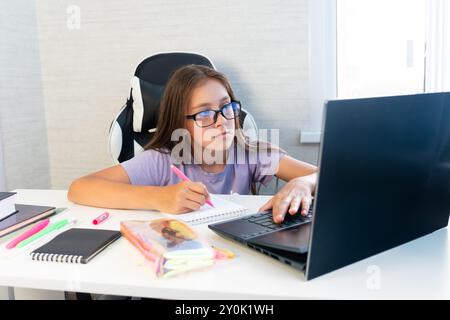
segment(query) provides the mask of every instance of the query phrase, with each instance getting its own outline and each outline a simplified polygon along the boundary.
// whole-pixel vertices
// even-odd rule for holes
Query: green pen
[[[62,220],[54,223],[50,225],[46,228],[42,230],[34,235],[24,240],[17,245],[17,248],[20,248],[41,237],[55,230],[59,229],[63,227],[69,223],[69,219],[64,219]]]

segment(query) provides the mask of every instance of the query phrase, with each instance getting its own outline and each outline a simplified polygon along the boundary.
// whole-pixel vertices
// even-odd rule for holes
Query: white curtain
[[[425,92],[433,92],[450,91],[450,7],[449,0],[429,0],[427,3],[427,38],[425,88]]]

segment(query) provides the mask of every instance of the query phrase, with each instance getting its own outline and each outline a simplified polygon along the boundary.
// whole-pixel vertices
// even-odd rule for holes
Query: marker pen
[[[99,224],[105,220],[109,217],[109,213],[107,212],[104,213],[93,220],[92,223],[95,225]]]

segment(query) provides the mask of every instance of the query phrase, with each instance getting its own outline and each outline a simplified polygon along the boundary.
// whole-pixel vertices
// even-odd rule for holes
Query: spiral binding
[[[248,210],[245,208],[242,209],[238,209],[230,211],[222,211],[213,215],[196,218],[192,218],[184,221],[192,225],[196,225],[206,223],[218,221],[223,220],[228,218],[232,218],[242,216],[246,214]]]
[[[82,256],[80,255],[69,255],[61,254],[39,253],[31,253],[31,256],[32,260],[37,261],[51,262],[68,263],[74,263],[78,264],[81,263]]]

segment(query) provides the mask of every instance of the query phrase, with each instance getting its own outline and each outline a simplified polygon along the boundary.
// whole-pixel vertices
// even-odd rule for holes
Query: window
[[[450,91],[450,11],[450,4],[448,0],[427,0],[427,16],[428,16],[426,28],[427,38],[427,49],[425,70],[425,88],[426,92],[443,91]]]
[[[322,120],[323,100],[335,98],[351,98],[419,93],[424,92],[450,91],[450,0],[309,0],[310,60],[310,88],[311,132],[306,132],[305,136],[314,134],[314,142],[318,142]]]
[[[425,70],[424,71],[425,58],[426,4],[427,0],[337,0],[337,94],[339,98],[346,98],[403,94],[424,92]]]
[[[450,32],[448,20],[450,7],[447,0],[337,0],[336,10],[337,20],[337,98],[346,98],[418,93],[450,90]]]

